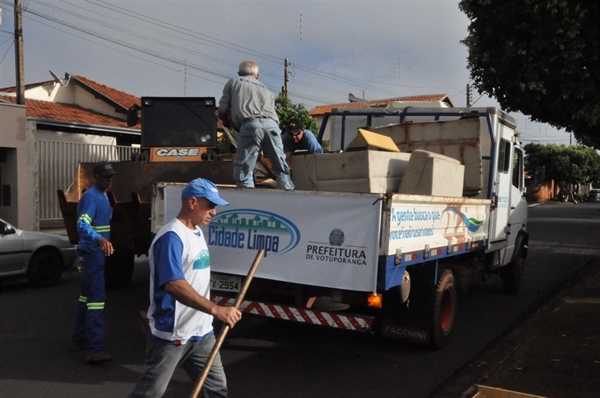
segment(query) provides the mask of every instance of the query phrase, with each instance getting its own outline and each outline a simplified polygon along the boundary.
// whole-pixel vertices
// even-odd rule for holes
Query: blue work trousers
[[[129,393],[128,398],[154,398],[162,397],[166,390],[173,373],[181,365],[195,384],[203,370],[209,356],[216,342],[215,336],[211,333],[199,341],[190,341],[182,345],[169,344],[158,340],[148,334],[146,351],[145,372],[139,380],[133,390]],[[219,353],[217,354],[200,392],[201,398],[227,397],[228,393],[226,378]]]
[[[281,136],[281,131],[276,121],[269,118],[258,118],[246,121],[241,127],[238,137],[236,164],[234,170],[234,178],[238,187],[254,188],[254,183],[253,172],[258,157],[262,150],[270,161],[272,166],[272,171],[276,178],[276,188],[289,190],[294,189],[294,185],[290,177],[290,170],[285,160],[285,156]]]
[[[74,341],[81,342],[88,342],[88,352],[104,351],[103,338],[104,328],[103,313],[105,302],[105,280],[104,276],[105,262],[105,256],[100,252],[90,252],[78,251],[78,255],[82,264],[83,270],[83,278],[81,284],[81,290],[76,315],[76,322],[72,337]]]

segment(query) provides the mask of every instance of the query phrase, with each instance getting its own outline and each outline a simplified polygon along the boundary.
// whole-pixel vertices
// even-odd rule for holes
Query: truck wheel
[[[28,267],[27,278],[32,285],[38,287],[46,287],[58,283],[61,277],[63,264],[61,258],[58,254],[48,251],[43,251],[34,254],[31,259]]]
[[[106,257],[105,268],[105,287],[111,289],[116,289],[126,287],[131,281],[133,275],[134,265],[134,254],[129,252],[116,250],[111,256]]]
[[[439,276],[433,299],[431,338],[431,344],[437,348],[442,348],[446,345],[453,330],[456,311],[457,295],[457,290],[454,276],[450,270],[446,270]]]
[[[504,289],[507,294],[513,295],[518,293],[520,289],[523,276],[524,264],[525,258],[522,246],[520,247],[517,256],[514,261],[506,265],[502,273],[503,283]]]

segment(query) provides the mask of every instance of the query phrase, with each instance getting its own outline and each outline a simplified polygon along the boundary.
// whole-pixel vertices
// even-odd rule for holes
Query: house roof
[[[436,101],[445,102],[449,107],[454,107],[454,105],[447,94],[434,94],[430,95],[423,95],[402,97],[387,99],[370,101],[356,102],[351,102],[339,104],[334,104],[318,106],[309,111],[310,116],[319,116],[338,108],[352,108],[356,109],[380,106],[384,106],[397,101],[403,101],[407,102],[410,101],[416,102],[423,101]]]
[[[102,98],[108,102],[112,102],[123,110],[126,110],[135,104],[141,107],[141,100],[140,98],[116,89],[99,83],[80,75],[72,75],[67,73],[64,80],[78,85],[98,98]],[[25,85],[25,91],[41,86],[52,83],[55,80],[48,80],[46,81],[38,82]],[[9,93],[16,93],[16,87],[12,87],[0,88],[0,92]]]
[[[78,83],[81,87],[87,88],[91,92],[103,96],[106,100],[110,101],[126,110],[135,104],[141,107],[141,100],[140,98],[96,82],[80,75],[69,75],[71,79]]]
[[[25,98],[26,116],[30,118],[52,121],[85,124],[119,128],[138,129],[140,127],[128,127],[126,120],[104,114],[73,104],[44,101]],[[83,76],[66,74],[65,79],[71,84],[76,84],[99,99],[115,107],[115,111],[125,114],[128,108],[135,104],[142,106],[140,98],[96,82]],[[25,91],[54,82],[52,80],[25,85]],[[0,88],[0,92],[9,94],[16,93],[16,87]],[[9,95],[0,95],[0,99],[16,103],[16,98]]]
[[[127,124],[126,120],[120,119],[83,108],[77,105],[56,103],[54,102],[29,99],[25,99],[26,116],[29,118],[52,121],[104,126],[109,127],[132,129]],[[16,103],[16,98],[10,96],[0,95],[0,99],[5,100],[9,102]]]

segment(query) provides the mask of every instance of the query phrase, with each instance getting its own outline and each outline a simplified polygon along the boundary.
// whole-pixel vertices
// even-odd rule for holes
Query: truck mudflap
[[[272,318],[336,328],[369,333],[373,333],[373,326],[375,317],[363,315],[355,315],[294,307],[283,305],[244,300],[239,307],[240,312]],[[233,306],[235,302],[235,298],[213,295],[211,295],[211,300],[216,304],[224,306]]]

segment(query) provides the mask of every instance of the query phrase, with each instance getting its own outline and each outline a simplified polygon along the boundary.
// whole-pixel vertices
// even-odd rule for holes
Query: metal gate
[[[74,180],[76,175],[78,164],[82,162],[93,162],[105,160],[113,162],[130,160],[134,152],[140,152],[138,147],[66,142],[61,142],[46,140],[38,140],[38,185],[39,193],[38,214],[40,226],[57,223],[62,226],[62,219],[56,191],[60,189],[66,191]]]

